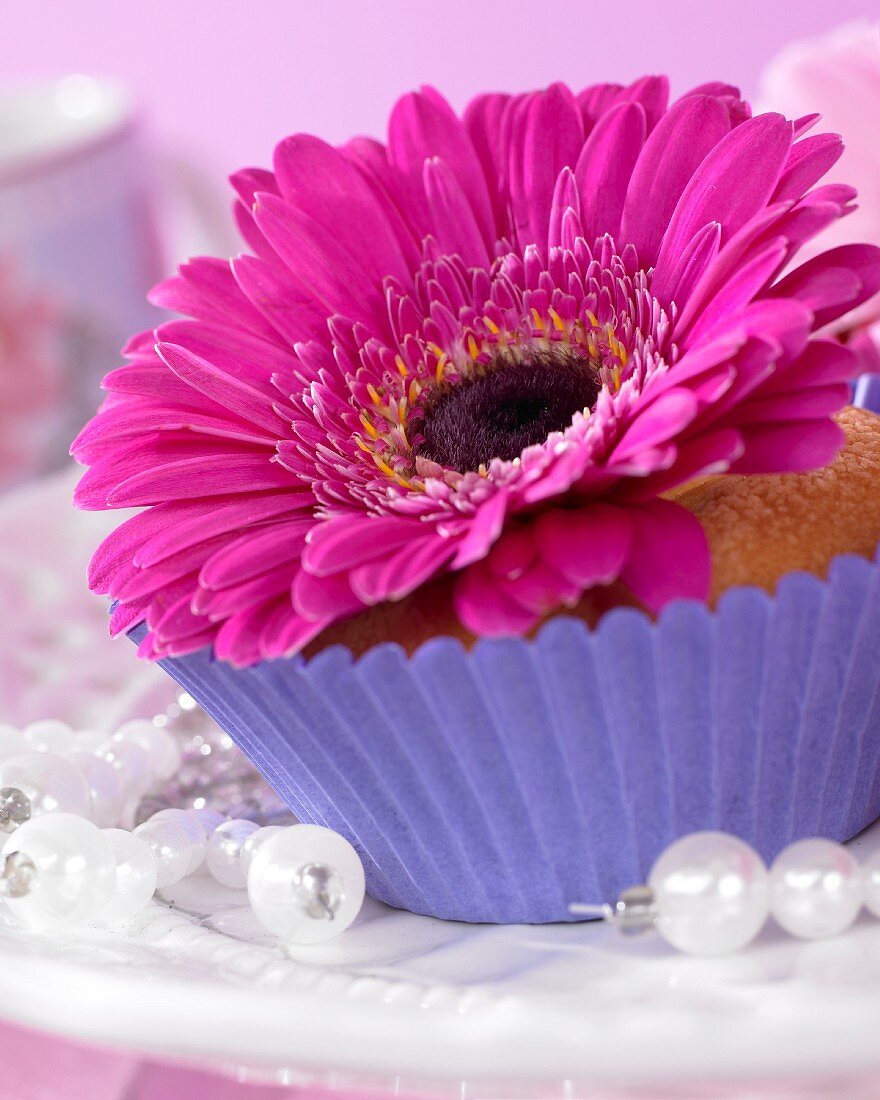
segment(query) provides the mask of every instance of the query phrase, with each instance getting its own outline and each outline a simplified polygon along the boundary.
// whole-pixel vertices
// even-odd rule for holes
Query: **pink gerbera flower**
[[[91,586],[118,601],[112,628],[120,632],[145,619],[150,630],[142,650],[151,657],[182,655],[212,643],[218,657],[243,665],[296,652],[329,625],[381,601],[398,600],[442,574],[454,574],[456,613],[477,634],[522,633],[593,586],[620,581],[652,612],[675,596],[706,598],[711,567],[698,521],[661,494],[701,473],[799,471],[829,462],[842,440],[830,416],[847,401],[856,361],[847,349],[812,335],[880,287],[880,252],[865,245],[835,248],[780,279],[801,244],[849,210],[855,191],[844,185],[813,187],[842,151],[836,135],[805,136],[816,116],[792,123],[776,113],[753,118],[735,89],[718,83],[699,88],[667,108],[667,80],[650,76],[631,85],[478,97],[460,119],[431,88],[402,98],[391,115],[387,145],[361,138],[337,149],[304,134],[287,138],[275,149],[274,172],[247,169],[235,176],[238,224],[251,251],[230,262],[196,258],[154,292],[154,302],[188,316],[132,340],[127,365],[108,375],[105,406],[74,443],[75,456],[88,465],[76,498],[86,508],[146,507],[105,542],[92,563]]]

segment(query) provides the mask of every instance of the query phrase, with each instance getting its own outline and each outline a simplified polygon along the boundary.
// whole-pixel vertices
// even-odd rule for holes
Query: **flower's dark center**
[[[592,407],[601,388],[593,365],[581,355],[569,349],[538,349],[516,359],[508,354],[500,355],[480,372],[435,389],[425,402],[414,448],[415,454],[461,472],[473,471],[495,458],[509,460],[516,458],[528,446],[544,442],[551,431],[567,429],[576,413]]]

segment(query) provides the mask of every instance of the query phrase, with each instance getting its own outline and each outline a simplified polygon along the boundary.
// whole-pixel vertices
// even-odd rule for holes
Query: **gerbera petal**
[[[502,120],[511,98],[505,94],[487,94],[475,98],[467,107],[463,121],[481,163],[489,189],[494,216],[495,234],[498,238],[505,236],[509,228],[507,189],[508,150]]]
[[[380,284],[385,277],[394,277],[405,285],[409,282],[410,271],[380,202],[362,174],[336,149],[311,135],[299,134],[284,139],[276,148],[274,159],[275,174],[282,196],[299,211],[332,234],[341,246]]]
[[[277,435],[279,419],[271,398],[234,375],[227,372],[181,346],[164,342],[157,343],[157,352],[172,372],[184,382],[220,405],[233,409],[238,416]]]
[[[645,111],[639,102],[619,104],[602,117],[585,143],[574,170],[581,198],[581,220],[586,238],[592,240],[606,233],[617,237],[631,175],[644,143],[646,131]]]
[[[290,485],[291,475],[279,465],[262,456],[218,453],[171,462],[123,478],[107,497],[107,503],[113,507],[138,507],[154,505],[169,500],[187,499],[238,492],[281,488]]]
[[[709,336],[720,322],[737,313],[758,295],[779,270],[787,254],[787,242],[783,239],[770,241],[764,248],[739,268],[735,275],[727,281],[722,289],[695,320],[689,332],[687,328],[677,329],[676,333],[684,347]]]
[[[456,178],[445,163],[437,158],[431,158],[424,163],[424,188],[434,227],[434,235],[442,251],[460,256],[467,266],[486,266],[489,256],[471,205]]]
[[[651,133],[667,109],[669,94],[669,78],[664,75],[653,75],[639,78],[616,94],[613,103],[639,103],[643,109],[646,119],[647,133]]]
[[[570,510],[553,509],[544,513],[537,519],[534,530],[534,537],[542,558],[556,570],[583,590],[596,585],[607,585],[617,578],[629,554],[633,535],[633,526],[625,510],[601,504]]]
[[[455,548],[448,540],[435,534],[429,534],[416,543],[407,546],[381,561],[372,561],[351,570],[349,579],[353,593],[365,604],[371,605],[388,600],[399,600],[438,574],[454,552]]]
[[[390,162],[410,181],[414,191],[421,190],[423,165],[428,158],[439,158],[453,171],[471,207],[487,246],[492,243],[494,236],[494,220],[485,176],[476,151],[464,126],[443,98],[433,89],[426,87],[399,100],[393,111],[389,122],[388,149]],[[428,230],[431,223],[427,217],[424,229]]]
[[[314,576],[322,577],[348,571],[377,557],[384,557],[412,540],[414,527],[418,530],[418,523],[395,516],[367,518],[360,514],[341,516],[313,525],[303,555],[303,568]]]
[[[635,245],[642,263],[653,264],[656,260],[663,234],[687,184],[710,151],[729,131],[728,114],[718,100],[707,96],[692,96],[674,105],[660,121],[647,140],[634,167],[627,191],[621,226],[622,241]]]
[[[384,326],[384,293],[354,257],[350,256],[332,233],[284,200],[272,195],[260,195],[255,210],[255,219],[268,240],[283,259],[302,288],[314,294],[331,313],[337,312],[372,323],[381,331]]]
[[[294,579],[291,592],[294,609],[303,618],[310,621],[330,621],[345,617],[363,609],[365,605],[353,592],[347,574],[339,574],[318,578],[301,568]]]
[[[491,545],[496,541],[502,530],[509,502],[507,492],[497,491],[477,509],[469,524],[468,534],[460,541],[453,563],[454,568],[461,569],[483,558]]]
[[[620,574],[621,581],[651,613],[656,613],[672,599],[683,598],[706,600],[709,593],[711,573],[710,555],[706,536],[700,523],[689,511],[670,501],[658,499],[630,509],[629,517],[633,525],[633,535],[629,556]]]
[[[800,472],[815,469],[831,462],[837,454],[845,441],[843,430],[834,422],[825,418],[814,420],[789,421],[762,425],[754,425],[743,429],[744,453],[731,467],[731,473],[754,474]]]
[[[814,327],[820,328],[872,297],[880,288],[880,248],[858,244],[841,246],[813,258],[792,272],[773,287],[772,296],[792,298],[802,302],[814,313]]]
[[[466,628],[475,634],[487,636],[521,635],[537,624],[539,617],[536,613],[527,610],[501,591],[485,563],[479,564],[463,572],[456,581],[454,592],[454,605],[457,617]]]
[[[793,145],[787,162],[771,199],[775,202],[799,198],[833,167],[843,153],[843,142],[840,136],[835,134],[819,134],[802,140]]]
[[[782,115],[766,114],[746,121],[721,139],[707,155],[690,180],[680,198],[664,235],[657,263],[657,271],[662,272],[666,265],[673,265],[694,234],[709,222],[719,222],[722,227],[722,241],[728,240],[765,205],[777,184],[791,145],[791,129]]]
[[[231,261],[234,276],[246,297],[261,313],[289,346],[326,335],[327,313],[319,307],[319,303],[299,286],[295,281],[259,259],[242,254]]]
[[[511,138],[509,167],[511,204],[515,231],[522,246],[541,243],[547,239],[554,190],[559,173],[566,167],[574,168],[580,154],[583,141],[583,127],[579,108],[572,94],[564,85],[554,84],[544,92],[534,94],[521,104],[514,121]]]
[[[246,581],[283,565],[299,562],[307,531],[312,527],[311,517],[298,517],[262,530],[252,531],[225,543],[208,556],[199,573],[199,584],[206,589],[220,589]]]
[[[544,560],[538,560],[520,575],[514,578],[496,581],[499,590],[521,607],[535,615],[542,616],[563,606],[573,604],[582,593],[579,585],[563,576]]]
[[[679,388],[670,390],[648,407],[625,432],[610,455],[609,464],[631,462],[640,452],[652,449],[677,435],[692,422],[699,411],[699,403],[690,389]]]

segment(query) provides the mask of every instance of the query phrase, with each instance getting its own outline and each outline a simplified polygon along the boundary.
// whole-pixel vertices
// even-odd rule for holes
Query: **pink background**
[[[754,94],[761,66],[788,40],[818,33],[843,21],[877,14],[872,0],[734,0],[725,4],[690,0],[444,0],[138,0],[129,4],[113,0],[31,0],[12,5],[4,22],[0,80],[79,71],[119,78],[130,84],[148,107],[154,128],[174,152],[223,173],[246,163],[268,163],[274,141],[286,133],[304,129],[338,141],[356,132],[381,134],[389,107],[399,93],[423,82],[435,83],[459,107],[476,90],[534,88],[559,77],[576,86],[597,80],[627,80],[650,71],[668,71],[679,90],[707,79],[728,79]]]

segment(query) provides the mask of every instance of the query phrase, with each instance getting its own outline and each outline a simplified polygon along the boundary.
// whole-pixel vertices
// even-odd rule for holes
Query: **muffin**
[[[630,85],[478,97],[460,119],[432,88],[404,97],[392,111],[387,145],[359,138],[338,149],[303,134],[282,141],[271,172],[249,169],[235,175],[238,223],[249,251],[229,262],[196,258],[154,292],[155,303],[185,315],[129,342],[126,364],[107,376],[108,400],[72,448],[88,469],[76,493],[80,507],[142,507],[97,550],[89,583],[114,601],[112,631],[130,633],[227,728],[301,818],[341,830],[360,850],[373,894],[399,907],[466,920],[566,920],[572,899],[603,900],[643,874],[666,842],[696,827],[730,828],[769,854],[803,831],[850,836],[880,812],[880,793],[865,779],[880,760],[871,650],[879,618],[872,530],[851,517],[820,545],[810,534],[821,502],[856,500],[876,459],[876,425],[848,409],[857,357],[820,331],[880,288],[880,251],[863,244],[834,249],[797,266],[796,251],[823,223],[848,213],[854,192],[841,185],[814,188],[841,148],[835,135],[803,138],[809,122],[752,114],[731,86],[708,84],[668,105],[668,81],[650,76]],[[775,542],[755,538],[778,512]],[[776,507],[791,494],[801,511]]]

